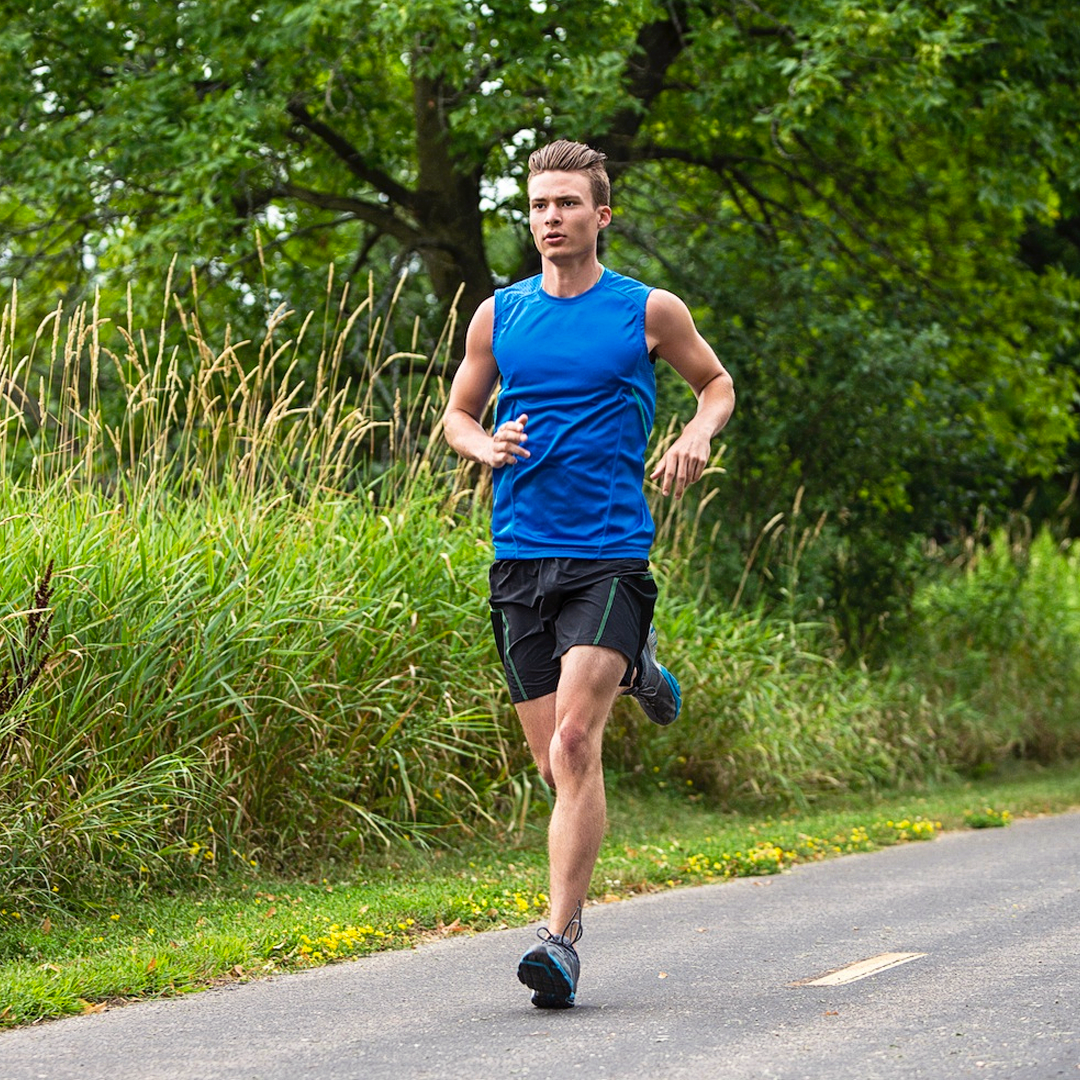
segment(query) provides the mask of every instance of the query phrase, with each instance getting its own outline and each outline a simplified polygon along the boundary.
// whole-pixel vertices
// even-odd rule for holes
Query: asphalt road
[[[1080,1080],[1080,813],[945,836],[939,839],[797,868],[781,876],[693,888],[587,909],[578,1007],[564,1012],[535,1011],[515,976],[516,959],[531,939],[529,930],[493,932],[168,1001],[148,1002],[0,1035],[1,1080],[217,1080],[503,1080],[507,1078],[689,1078],[815,1080],[977,1077]],[[806,981],[881,955],[861,980],[807,986]]]

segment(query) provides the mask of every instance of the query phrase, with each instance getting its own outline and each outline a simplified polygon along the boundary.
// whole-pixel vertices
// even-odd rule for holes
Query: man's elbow
[[[444,413],[442,423],[443,435],[448,445],[457,453],[462,456],[470,456],[467,451],[468,434],[476,429],[478,421],[467,412],[459,407],[448,406]]]
[[[456,451],[458,450],[457,441],[459,429],[459,410],[452,407],[447,407],[442,418],[442,429],[443,437],[450,447]]]
[[[713,374],[697,391],[698,398],[705,396],[720,398],[730,398],[733,403],[735,396],[734,384],[730,373],[722,369]]]

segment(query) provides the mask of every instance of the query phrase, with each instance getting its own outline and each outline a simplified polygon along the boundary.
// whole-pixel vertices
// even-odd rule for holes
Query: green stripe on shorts
[[[612,579],[607,602],[597,633],[594,639],[593,645],[598,645],[604,633],[620,580],[621,579],[617,577]]]
[[[505,667],[513,679],[523,699],[528,700],[529,696],[524,688],[512,659],[510,651],[510,629],[506,612],[500,612],[503,625],[503,634],[505,661]]]

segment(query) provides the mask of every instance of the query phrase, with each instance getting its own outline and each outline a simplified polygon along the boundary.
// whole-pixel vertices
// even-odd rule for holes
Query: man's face
[[[594,205],[588,176],[580,172],[549,171],[532,176],[528,185],[530,204],[530,229],[537,248],[541,256],[555,262],[568,261],[595,253],[598,233],[612,220],[610,207]]]

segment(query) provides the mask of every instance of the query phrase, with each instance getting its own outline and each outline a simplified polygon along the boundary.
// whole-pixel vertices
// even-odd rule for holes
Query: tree
[[[945,541],[973,523],[982,508],[999,515],[1018,505],[1017,492],[1077,467],[1067,450],[1075,429],[1077,285],[1069,275],[1062,206],[1076,205],[1076,128],[1071,118],[1080,38],[1062,5],[815,5],[813,17],[770,19],[759,9],[742,23],[725,15],[702,30],[668,75],[683,91],[663,96],[638,134],[640,209],[666,190],[680,193],[671,236],[634,230],[628,239],[685,292],[703,298],[701,317],[736,367],[740,398],[726,488],[734,530],[746,524],[742,552],[751,549],[763,522],[799,503],[811,520],[829,510],[841,542],[829,545],[831,606],[843,594],[858,622],[902,595],[908,541],[926,535]],[[1055,242],[1041,277],[1034,276],[1019,255],[1048,232]],[[784,98],[763,74],[762,40],[789,81]]]
[[[525,132],[542,132],[581,99],[583,86],[598,109],[609,112],[619,93],[622,60],[651,4],[555,5],[533,4],[460,2],[384,3],[366,0],[250,5],[229,0],[185,0],[161,3],[63,0],[10,11],[0,69],[9,83],[15,120],[3,134],[5,277],[49,282],[52,294],[74,299],[92,284],[115,284],[164,267],[177,252],[206,280],[229,291],[233,304],[262,292],[254,232],[259,227],[274,289],[298,304],[317,296],[321,283],[304,288],[313,268],[334,261],[339,284],[417,262],[444,311],[461,288],[460,308],[465,318],[492,289],[483,219],[506,198],[489,183],[520,171],[517,149]]]
[[[589,0],[311,0],[249,7],[231,0],[9,2],[0,59],[7,126],[0,131],[0,278],[21,280],[24,302],[44,310],[100,287],[117,297],[129,281],[159,285],[174,254],[194,269],[205,317],[252,335],[281,301],[303,311],[321,307],[325,265],[333,264],[335,287],[360,289],[371,271],[388,294],[407,267],[402,324],[417,316],[433,340],[456,296],[461,327],[490,288],[534,266],[519,199],[528,150],[555,135],[587,139],[610,153],[617,216],[608,236],[613,263],[684,294],[735,373],[740,395],[724,496],[730,521],[749,547],[762,523],[804,494],[805,509],[830,513],[845,555],[838,593],[863,572],[869,598],[898,587],[897,555],[911,536],[951,537],[985,507],[1004,513],[1034,485],[1074,469],[1080,150],[1074,116],[1080,37],[1066,0],[916,0],[902,4],[848,0]]]

